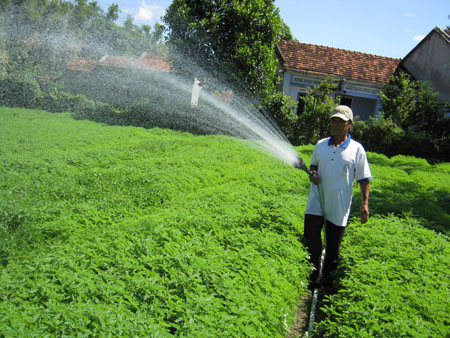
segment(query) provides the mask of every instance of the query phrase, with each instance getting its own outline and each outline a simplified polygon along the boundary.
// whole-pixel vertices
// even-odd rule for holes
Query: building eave
[[[307,75],[311,75],[320,77],[324,79],[329,78],[335,79],[338,80],[343,80],[361,83],[366,83],[375,86],[382,86],[388,83],[389,82],[373,81],[363,79],[359,79],[347,78],[344,76],[339,75],[313,71],[296,68],[292,68],[286,67],[282,69],[286,72],[299,73]]]
[[[410,52],[401,60],[400,65],[404,66],[403,65],[403,63],[421,47],[426,41],[430,40],[433,35],[437,34],[443,39],[450,45],[450,36],[444,31],[439,27],[436,26],[436,27],[427,34]]]

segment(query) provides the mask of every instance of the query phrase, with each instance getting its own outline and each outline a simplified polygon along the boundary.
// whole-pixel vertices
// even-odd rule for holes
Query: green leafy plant
[[[450,335],[448,316],[450,290],[448,281],[450,276],[447,267],[450,263],[450,244],[447,237],[437,235],[433,232],[423,228],[419,219],[407,215],[400,218],[392,216],[382,218],[376,217],[366,225],[350,228],[342,249],[341,286],[338,293],[329,297],[329,304],[325,307],[326,319],[318,324],[318,333],[325,337],[443,337]]]
[[[72,336],[83,335],[101,337],[110,335],[162,337],[185,336],[282,336],[286,332],[285,319],[291,322],[298,297],[306,292],[306,281],[309,271],[305,251],[301,243],[301,206],[305,204],[306,179],[300,172],[253,150],[240,141],[220,136],[199,136],[167,130],[104,126],[88,121],[75,121],[67,114],[54,114],[38,111],[2,108],[0,115],[1,137],[2,156],[0,186],[0,264],[0,332],[6,336]]]
[[[100,125],[91,121],[74,120],[69,113],[55,114],[41,111],[1,107],[0,115],[0,334],[6,337],[61,336],[220,337],[284,337],[293,318],[298,298],[306,293],[306,284],[310,269],[302,242],[303,214],[307,201],[310,182],[304,173],[254,150],[241,140],[215,135],[199,136],[167,129]],[[431,164],[424,159],[404,155],[392,157],[368,152],[372,173],[370,207],[372,217],[365,226],[358,223],[359,191],[355,189],[352,217],[343,242],[342,257],[337,276],[338,292],[329,298],[324,309],[327,318],[316,326],[323,337],[444,337],[449,334],[449,235],[450,167],[449,163]],[[313,144],[296,148],[307,163],[311,160]]]

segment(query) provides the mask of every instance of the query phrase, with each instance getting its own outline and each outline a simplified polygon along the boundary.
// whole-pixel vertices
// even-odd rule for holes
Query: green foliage
[[[82,95],[74,95],[57,89],[55,90],[50,90],[42,95],[39,101],[38,107],[47,110],[51,112],[76,112],[80,114],[85,114],[88,112],[92,112],[96,110],[97,106],[95,102],[88,99]]]
[[[199,136],[167,130],[104,126],[87,121],[73,121],[68,114],[51,114],[40,111],[0,108],[0,151],[2,155],[0,166],[0,322],[0,333],[6,336],[177,337],[283,337],[294,315],[295,303],[306,290],[306,280],[309,273],[305,250],[300,241],[302,230],[301,212],[306,203],[308,184],[304,174],[247,146],[241,141],[219,136]]]
[[[388,156],[393,156],[399,153],[400,145],[405,138],[405,131],[394,123],[391,119],[382,117],[380,118],[371,118],[367,121],[356,121],[352,127],[350,132],[353,138],[357,140],[363,144],[366,150],[379,153],[382,153]]]
[[[336,89],[336,85],[331,79],[327,79],[309,91],[305,98],[300,98],[305,101],[305,111],[298,117],[298,121],[296,127],[296,138],[294,143],[299,144],[314,144],[319,140],[325,137],[329,136],[329,122],[331,113],[338,104],[338,99],[333,99],[329,94]]]
[[[18,3],[11,2],[0,7],[0,28],[6,32],[6,40],[1,42],[7,54],[9,65],[17,67],[21,70],[25,68],[32,69],[38,75],[56,77],[61,74],[63,66],[67,63],[68,59],[75,57],[83,57],[97,59],[107,54],[118,55],[140,56],[143,52],[167,52],[162,42],[162,30],[160,25],[156,25],[153,31],[143,29],[137,25],[120,26],[114,23],[117,18],[118,6],[113,3],[105,14],[95,1],[88,2],[79,0],[74,2],[67,1],[35,0],[25,0]]]
[[[19,107],[40,109],[44,109],[50,112],[70,112],[78,119],[89,119],[94,121],[112,124],[129,124],[117,114],[116,110],[112,106],[105,103],[93,101],[81,94],[75,95],[63,90],[63,86],[57,83],[50,83],[43,91],[31,72],[24,71],[20,72],[5,73],[0,76],[0,105],[11,107]]]
[[[450,137],[446,136],[442,136],[438,138],[433,138],[430,134],[425,131],[415,130],[404,130],[394,123],[391,118],[379,117],[381,118],[372,118],[368,121],[356,121],[350,132],[353,138],[357,140],[363,144],[366,150],[374,152],[382,153],[388,156],[394,156],[400,154],[420,157],[436,161],[448,161],[449,157],[450,143]],[[442,121],[444,125],[449,124],[444,121]],[[440,128],[443,128],[441,124]]]
[[[107,15],[106,13],[106,18],[111,21],[115,21],[118,19],[119,15],[119,9],[118,5],[113,3],[108,8]]]
[[[371,127],[367,128],[369,136],[360,129],[359,133],[363,144],[368,139],[367,149],[371,151],[378,151],[390,155],[403,154],[417,156],[435,160],[448,161],[450,148],[449,119],[445,117],[445,110],[439,102],[430,84],[426,82],[413,80],[410,75],[402,72],[394,76],[389,84],[385,86],[380,95],[383,107],[381,120],[369,122]],[[387,131],[394,131],[393,135],[389,136],[384,140],[387,135]],[[381,142],[377,145],[373,144],[375,139]]]
[[[340,268],[341,280],[341,287],[338,293],[330,297],[329,304],[325,309],[327,318],[318,325],[317,330],[322,337],[446,337],[450,335],[449,317],[450,301],[450,275],[448,269],[450,262],[450,243],[447,237],[437,235],[433,232],[422,228],[422,220],[408,216],[400,218],[389,216],[384,218],[377,217],[370,220],[367,224],[349,228],[342,249],[342,264]]]
[[[412,80],[410,75],[400,72],[397,76],[393,76],[391,83],[385,86],[380,95],[383,108],[382,113],[385,118],[389,118],[400,127],[405,130],[412,128],[416,130],[424,131],[433,136],[434,127],[442,121],[444,117],[444,112],[440,109],[437,97],[437,93],[433,92],[431,85],[427,82]]]
[[[410,125],[408,119],[411,111],[413,111],[415,104],[416,91],[414,87],[411,83],[411,77],[402,71],[398,76],[392,76],[392,84],[388,84],[380,94],[383,107],[383,114],[385,118],[390,118],[394,123],[403,128]]]
[[[236,337],[283,337],[294,315],[296,300],[304,293],[309,269],[302,243],[302,217],[307,201],[309,182],[303,173],[248,147],[240,140],[219,136],[195,136],[170,130],[104,126],[87,121],[73,121],[68,114],[51,114],[40,111],[0,108],[0,268],[0,333],[6,336],[63,336]],[[323,337],[444,337],[449,335],[450,288],[448,267],[450,263],[450,163],[430,164],[424,159],[402,155],[392,157],[370,152],[368,156],[374,179],[371,183],[370,207],[372,218],[363,226],[357,220],[361,200],[359,191],[355,189],[351,222],[344,238],[341,263],[338,273],[340,290],[327,301],[327,318],[316,327]],[[313,144],[296,148],[304,160],[310,162]]]
[[[272,1],[261,0],[253,1],[228,1],[222,0],[213,2],[201,0],[194,1],[176,0],[171,3],[163,20],[168,25],[168,43],[185,57],[191,58],[210,73],[212,78],[217,78],[219,69],[222,82],[234,85],[241,85],[241,81],[252,94],[256,94],[263,99],[275,91],[276,73],[275,60],[273,56],[277,40],[282,33],[283,25],[278,11]],[[174,66],[185,69],[185,60],[183,57],[183,64]]]
[[[278,92],[267,97],[264,102],[264,105],[271,114],[280,128],[289,140],[295,140],[297,131],[296,127],[297,117],[294,112],[295,105],[292,100],[282,93]]]
[[[389,158],[384,155],[369,152],[368,157],[374,179],[371,183],[370,202],[371,215],[393,215],[400,217],[406,212],[417,218],[424,219],[423,226],[450,236],[450,210],[448,202],[450,198],[450,177],[445,169],[449,164],[431,165],[424,159],[403,155],[399,155]],[[359,217],[358,212],[361,198],[358,193],[354,197],[354,204],[352,216]]]
[[[40,87],[33,75],[29,72],[14,72],[10,74],[6,73],[0,74],[0,105],[15,107],[31,108],[36,106],[41,95]]]

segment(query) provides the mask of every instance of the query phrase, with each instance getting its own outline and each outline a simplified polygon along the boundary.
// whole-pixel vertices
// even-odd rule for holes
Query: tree
[[[297,139],[295,143],[304,144],[314,144],[319,140],[329,135],[329,119],[331,113],[339,102],[339,97],[334,98],[329,95],[337,89],[337,84],[329,78],[313,88],[304,98],[299,98],[305,101],[305,111],[298,117],[297,128]]]
[[[0,10],[0,56],[2,68],[27,69],[34,72],[38,75],[57,77],[56,73],[62,71],[68,59],[75,56],[93,59],[97,59],[107,54],[138,56],[147,51],[164,50],[160,43],[162,33],[161,28],[155,26],[155,32],[149,32],[148,36],[133,23],[133,19],[129,17],[125,23],[125,27],[121,27],[113,22],[117,17],[119,10],[118,5],[114,4],[109,7],[108,13],[105,14],[96,1],[80,0],[67,1],[63,0],[9,0],[1,3]]]
[[[385,86],[380,94],[382,105],[381,118],[373,119],[367,122],[357,122],[353,128],[355,137],[363,143],[367,150],[382,153],[389,156],[393,156],[398,154],[409,155],[435,160],[449,161],[450,145],[450,119],[445,117],[446,106],[439,103],[436,93],[432,90],[431,85],[427,82],[413,80],[409,74],[401,72],[392,77],[391,82]]]
[[[95,18],[101,16],[102,12],[95,1],[89,3],[85,0],[75,0],[75,4],[74,11],[73,15],[71,15],[74,25],[77,29],[81,30],[91,21]]]
[[[127,30],[131,32],[132,31],[136,29],[136,25],[132,22],[134,21],[133,17],[129,14],[128,14],[124,23],[123,22],[123,27]]]
[[[440,130],[439,125],[444,120],[444,112],[441,108],[437,96],[428,82],[413,80],[409,74],[401,72],[397,75],[392,77],[391,82],[385,86],[380,95],[382,103],[382,113],[384,118],[390,119],[402,129],[407,130],[423,131],[428,134],[435,136],[438,130]]]
[[[275,61],[273,56],[277,40],[283,33],[283,24],[278,10],[274,5],[272,0],[219,0],[215,1],[203,0],[174,0],[169,7],[163,20],[168,25],[168,45],[187,57],[193,59],[216,78],[222,77],[226,82],[236,84],[243,82],[245,88],[262,98],[266,98],[275,92],[275,83],[277,79]]]
[[[158,44],[162,43],[164,30],[164,26],[158,23],[155,23],[152,36],[152,41],[154,44]]]
[[[119,9],[118,4],[114,4],[114,3],[109,6],[106,16],[107,19],[113,22],[117,20],[119,16]]]

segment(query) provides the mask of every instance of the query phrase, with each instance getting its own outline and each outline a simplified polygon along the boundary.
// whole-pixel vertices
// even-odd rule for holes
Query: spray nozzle
[[[301,157],[298,157],[293,165],[295,168],[300,169],[304,171],[309,175],[312,175],[311,171],[309,169],[306,165],[304,161]]]

